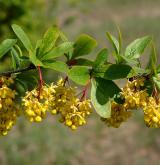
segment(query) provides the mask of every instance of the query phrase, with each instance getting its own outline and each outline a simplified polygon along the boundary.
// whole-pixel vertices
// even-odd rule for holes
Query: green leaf
[[[36,66],[43,66],[43,63],[37,58],[35,50],[34,52],[30,51],[29,52],[29,58],[32,63]]]
[[[94,62],[90,60],[82,58],[79,58],[75,60],[76,65],[87,66],[93,66],[94,64]]]
[[[148,79],[146,80],[145,80],[144,84],[144,88],[147,92],[150,97],[153,93],[154,85],[154,84],[152,80],[153,79]]]
[[[146,74],[146,75],[150,73],[150,70],[149,69],[145,69],[138,67],[134,67],[132,68],[138,76],[138,74],[142,75]]]
[[[145,69],[138,67],[132,67],[132,69],[128,75],[127,78],[129,78],[140,75],[146,75],[150,74],[150,70],[149,69]]]
[[[61,31],[59,31],[60,38],[61,38],[63,42],[68,42],[68,40],[64,33]]]
[[[38,40],[37,39],[36,45],[36,49],[39,49],[42,43],[42,39]],[[37,52],[37,54],[38,54],[38,53]]]
[[[108,39],[112,45],[117,55],[119,54],[120,50],[120,48],[118,40],[112,35],[108,32],[106,32],[106,35]]]
[[[153,77],[153,81],[160,92],[160,74],[157,74],[157,77]]]
[[[45,33],[41,43],[40,46],[38,57],[42,57],[45,53],[47,53],[54,47],[57,40],[59,36],[59,29],[56,27],[51,27],[53,28],[49,28],[46,33]]]
[[[91,95],[91,100],[94,107],[96,111],[101,117],[105,118],[109,118],[111,114],[111,101],[114,97],[117,94],[121,91],[117,85],[112,81],[110,80],[106,80],[101,78],[97,78],[94,80],[92,80]]]
[[[22,57],[19,57],[21,61],[24,61],[29,62],[29,60],[30,62],[29,57],[25,56],[20,56]]]
[[[125,99],[122,95],[121,93],[117,93],[119,94],[115,94],[114,99],[115,102],[119,104],[124,104],[125,103]]]
[[[23,44],[24,46],[28,51],[33,50],[32,44],[31,43],[28,37],[21,27],[15,24],[14,25],[13,23],[12,28],[14,32]]]
[[[111,115],[111,102],[110,100],[106,100],[104,104],[99,103],[99,102],[97,98],[98,97],[104,99],[105,96],[102,94],[104,93],[98,90],[97,91],[96,81],[95,83],[92,79],[91,95],[91,101],[98,115],[99,115],[104,118],[109,118]],[[99,93],[98,95],[97,97],[97,93]]]
[[[12,62],[12,66],[15,71],[17,68],[16,60],[14,55],[13,54],[12,52],[11,54]]]
[[[22,67],[22,68],[31,64],[31,62],[29,58],[30,57],[25,56],[21,56],[20,58],[19,56],[20,62],[20,67]]]
[[[160,65],[158,65],[156,69],[158,74],[159,72],[160,74]]]
[[[147,69],[150,69],[156,76],[157,72],[156,66],[157,64],[157,56],[155,47],[152,43],[151,48],[151,52],[149,61],[147,67]]]
[[[86,55],[90,53],[97,45],[97,44],[96,40],[89,36],[90,35],[82,34],[77,40],[74,45],[74,51],[72,57],[72,59],[77,57]]]
[[[31,90],[37,86],[38,82],[38,77],[35,76],[37,76],[35,72],[31,71],[26,71],[28,72],[24,72],[20,74],[17,74],[17,76],[15,80],[15,86],[16,90],[20,95],[24,96],[26,91]]]
[[[70,70],[68,74],[69,78],[75,82],[76,83],[82,85],[86,85],[90,78],[90,74],[88,68],[83,66],[73,66]]]
[[[97,90],[99,90],[99,92],[104,94],[105,98],[104,96],[104,99],[99,98],[97,97],[99,103],[103,103],[102,104],[106,102],[105,100],[108,100],[110,97],[111,99],[115,97],[114,96],[120,92],[121,92],[121,90],[113,81],[104,79],[102,78],[95,78],[95,79],[97,86]],[[97,95],[98,97],[98,92]]]
[[[121,53],[122,49],[122,34],[119,27],[117,26],[118,35],[119,49],[119,55]]]
[[[137,59],[131,59],[128,57],[123,56],[125,55],[120,55],[123,60],[124,60],[126,64],[133,65],[138,65],[139,63]]]
[[[24,96],[26,91],[28,90],[25,83],[23,82],[25,81],[19,80],[17,79],[15,82],[16,86],[15,84],[15,89],[18,94],[18,95],[23,96]]]
[[[31,87],[27,89],[29,89],[32,88],[36,86],[38,82],[38,78],[39,78],[37,73],[34,71],[26,71],[28,72],[24,72],[22,73],[17,75],[16,80],[20,80],[25,82],[29,85],[26,86],[30,87],[29,86]]]
[[[107,60],[108,56],[108,50],[106,49],[102,49],[98,54],[95,61],[94,66],[95,67],[97,67],[104,64]]]
[[[19,56],[17,52],[13,47],[11,51],[12,63],[14,70],[18,69],[20,66],[20,60]]]
[[[22,51],[20,47],[16,44],[15,43],[14,47],[18,53],[19,57],[23,56],[22,53]]]
[[[101,67],[97,67],[99,68],[94,69],[93,74],[95,77],[101,77],[108,80],[113,80],[127,78],[127,77],[130,72],[132,68],[128,65],[122,64],[109,64]]]
[[[71,42],[65,42],[59,45],[60,46],[55,47],[41,58],[43,60],[49,60],[54,58],[59,57],[65,54],[66,53],[67,53],[73,49],[73,43]]]
[[[112,35],[108,32],[106,32],[107,37],[109,41],[112,45],[115,51],[114,53],[113,51],[113,57],[115,58],[116,62],[116,63],[120,63],[123,62],[123,59],[120,54],[121,53],[122,45],[122,38],[121,33],[118,27],[117,27],[119,35],[118,41],[113,35]]]
[[[16,42],[18,40],[12,39],[7,39],[3,41],[0,45],[0,58],[2,58],[13,46]]]
[[[47,60],[49,61],[44,61],[43,63],[43,67],[46,68],[52,69],[63,73],[68,73],[69,69],[66,63],[65,63],[61,61],[51,60]]]
[[[152,39],[150,36],[148,36],[141,38],[137,39],[130,44],[129,45],[126,49],[125,52],[125,57],[132,59],[136,59],[140,57],[140,55],[144,52],[145,48],[149,45]]]

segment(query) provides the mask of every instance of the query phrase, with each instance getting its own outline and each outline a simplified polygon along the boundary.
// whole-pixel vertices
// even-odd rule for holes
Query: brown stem
[[[63,86],[67,85],[66,84],[67,81],[68,83],[68,76],[66,76],[64,80],[64,82]]]
[[[9,71],[4,72],[0,73],[0,76],[10,76],[11,74],[23,72],[35,69],[37,68],[35,66],[31,64],[31,65],[28,66],[28,67],[20,69]]]

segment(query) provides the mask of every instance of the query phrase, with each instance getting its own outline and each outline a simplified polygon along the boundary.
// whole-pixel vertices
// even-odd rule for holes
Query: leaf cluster
[[[19,70],[24,66],[31,66],[45,68],[51,69],[65,74],[73,81],[79,85],[85,86],[89,82],[91,82],[91,101],[96,111],[101,117],[108,118],[111,112],[111,101],[115,100],[117,102],[124,101],[119,98],[121,90],[115,82],[115,80],[124,79],[130,79],[138,76],[142,76],[146,77],[146,86],[150,95],[155,85],[159,91],[160,89],[160,65],[157,67],[157,56],[152,37],[146,36],[132,41],[124,50],[122,46],[122,36],[120,31],[118,28],[118,36],[117,38],[108,32],[106,34],[107,39],[113,47],[113,52],[109,52],[107,46],[98,52],[95,59],[91,60],[83,57],[92,53],[97,46],[97,40],[86,34],[82,34],[74,41],[69,41],[62,31],[56,26],[49,28],[45,33],[41,39],[37,41],[36,45],[33,45],[27,35],[20,26],[14,24],[12,27],[17,39],[5,39],[0,45],[0,58],[6,55],[10,55],[11,57],[14,71]],[[27,73],[18,73],[16,80],[17,88],[25,92],[27,90],[31,87],[32,88],[37,82],[36,76],[28,71]],[[146,67],[142,69],[140,58],[143,53],[144,55],[146,50],[150,51],[150,57]],[[18,43],[19,39],[28,53],[24,55]],[[114,64],[109,61],[109,56],[113,56],[114,60]]]

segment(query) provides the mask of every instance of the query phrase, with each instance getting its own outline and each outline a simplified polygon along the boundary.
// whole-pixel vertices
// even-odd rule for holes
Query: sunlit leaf
[[[3,41],[0,45],[0,58],[2,58],[10,49],[11,51],[11,49],[15,44],[17,40],[13,39],[7,39]]]
[[[15,24],[14,25],[13,23],[12,28],[14,32],[23,44],[25,48],[29,51],[33,50],[32,44],[31,43],[27,35],[20,26],[19,26]]]

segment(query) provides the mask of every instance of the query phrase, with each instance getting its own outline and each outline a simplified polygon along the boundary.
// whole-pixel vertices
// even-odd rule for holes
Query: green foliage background
[[[159,133],[158,129],[147,129],[139,117],[141,114],[139,116],[135,116],[134,120],[129,122],[125,125],[118,129],[111,129],[107,127],[97,119],[92,118],[87,125],[76,132],[73,132],[55,122],[53,118],[49,118],[40,124],[31,124],[28,122],[23,120],[19,121],[19,125],[13,129],[8,136],[0,139],[0,164],[16,164],[34,164],[32,165],[40,164],[56,164],[60,165],[75,164],[94,164],[127,164],[131,161],[135,164],[158,164],[160,147],[159,137]],[[22,26],[28,33],[32,41],[36,41],[48,27],[56,23],[61,27],[71,40],[81,32],[90,34],[98,40],[99,45],[98,46],[102,48],[106,46],[109,47],[104,34],[107,30],[116,35],[116,32],[115,24],[119,25],[122,32],[125,44],[126,44],[136,38],[146,35],[153,35],[158,50],[160,51],[160,32],[159,34],[160,25],[159,21],[160,15],[159,8],[160,0],[137,0],[133,1],[127,0],[72,0],[37,0],[33,1],[27,0],[22,1],[18,0],[0,0],[0,41],[12,35],[10,24],[16,23]],[[44,69],[45,74],[49,81],[56,79],[57,75],[55,72],[51,73]],[[9,60],[4,58],[0,70],[7,70],[7,67],[10,62]],[[11,14],[11,8],[16,14],[11,17],[6,17]],[[143,57],[144,65],[147,61]],[[118,82],[122,85],[124,83]]]

